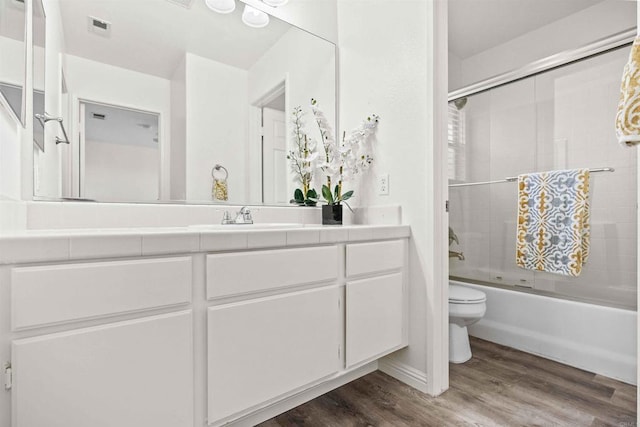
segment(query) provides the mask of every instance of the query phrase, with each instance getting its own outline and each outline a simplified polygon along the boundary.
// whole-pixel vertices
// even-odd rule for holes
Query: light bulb
[[[278,7],[283,6],[287,4],[289,0],[262,0],[264,3],[272,7]]]
[[[242,16],[242,21],[248,26],[255,28],[261,28],[267,26],[269,23],[269,15],[263,12],[248,5],[245,5]]]
[[[235,0],[205,0],[205,3],[208,8],[218,13],[225,14],[232,13],[235,9],[236,5]]]

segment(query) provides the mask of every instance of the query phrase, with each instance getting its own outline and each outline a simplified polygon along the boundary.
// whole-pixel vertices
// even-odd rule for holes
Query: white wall
[[[0,82],[23,86],[25,77],[24,63],[22,58],[24,58],[24,42],[19,41],[6,37],[0,36]],[[14,57],[18,60],[13,60]]]
[[[292,134],[291,115],[294,107],[301,106],[306,113],[304,118],[307,134],[316,141],[320,141],[320,135],[310,107],[311,97],[316,99],[332,126],[336,127],[336,74],[335,61],[336,51],[335,46],[296,28],[292,28],[255,63],[248,71],[248,90],[249,102],[253,105],[274,88],[286,80],[286,109],[285,114],[288,136]],[[254,141],[250,141],[250,161],[253,168],[260,167],[260,152],[259,141],[256,137]],[[288,199],[292,198],[294,190],[299,186],[289,178],[287,194]],[[319,190],[324,181],[323,177],[315,176],[314,187]],[[252,178],[252,189],[261,185],[261,178],[259,175]]]
[[[94,141],[85,141],[85,178],[84,182],[85,190],[84,197],[94,200],[127,202],[154,201],[158,199],[159,159],[159,152],[158,148],[134,145],[128,145]]]
[[[395,203],[402,205],[403,223],[412,225],[412,242],[410,250],[410,314],[409,347],[390,361],[406,374],[404,380],[413,375],[417,387],[436,395],[448,387],[447,381],[440,376],[447,370],[447,360],[442,360],[443,354],[447,354],[446,337],[440,327],[448,325],[446,306],[447,297],[442,294],[445,280],[438,258],[440,239],[444,240],[444,226],[438,223],[439,213],[444,211],[444,199],[437,201],[442,196],[444,183],[438,176],[438,164],[445,164],[436,141],[444,141],[438,123],[438,112],[434,105],[446,106],[446,63],[435,61],[436,55],[445,55],[441,43],[446,43],[446,25],[442,34],[442,2],[404,1],[338,1],[340,56],[340,122],[343,129],[354,127],[368,114],[375,113],[381,117],[377,133],[375,164],[373,174],[355,194],[355,203],[361,206]],[[382,172],[389,173],[389,196],[378,196],[372,187],[373,175]],[[434,67],[444,67],[445,73],[434,73]]]
[[[5,199],[19,200],[21,191],[19,178],[20,174],[20,149],[21,133],[22,127],[8,111],[0,104],[0,200]]]
[[[170,159],[170,200],[186,200],[186,124],[187,120],[186,113],[186,57],[184,57],[174,72],[170,83],[171,113],[171,136]]]
[[[507,42],[470,57],[462,59],[460,80],[451,80],[450,91],[454,90],[499,74],[517,69],[534,61],[539,60],[566,50],[578,48],[608,36],[636,26],[636,20],[635,5],[633,1],[608,0],[598,3],[584,10],[539,28]]]
[[[97,62],[71,55],[66,55],[66,65],[65,74],[73,109],[73,118],[72,123],[77,123],[79,115],[78,101],[83,100],[107,104],[160,114],[159,134],[161,163],[162,167],[161,182],[161,198],[167,198],[169,189],[169,180],[164,171],[169,171],[169,161],[171,126],[170,120],[171,108],[171,82],[166,79]],[[79,130],[70,123],[67,130],[70,135],[76,135]],[[74,157],[79,156],[77,144],[73,144]]]
[[[186,196],[188,200],[211,200],[212,175],[211,170],[215,164],[220,164],[228,170],[228,193],[230,202],[242,203],[247,200],[246,160],[248,119],[247,71],[213,61],[188,53],[186,57],[186,130]]]

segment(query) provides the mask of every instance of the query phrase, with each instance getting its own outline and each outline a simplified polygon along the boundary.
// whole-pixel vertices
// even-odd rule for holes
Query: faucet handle
[[[225,211],[223,215],[222,224],[229,224],[234,222],[231,217],[230,213],[227,211]]]
[[[245,206],[241,210],[242,215],[245,223],[253,223],[252,214],[251,215],[251,210]]]

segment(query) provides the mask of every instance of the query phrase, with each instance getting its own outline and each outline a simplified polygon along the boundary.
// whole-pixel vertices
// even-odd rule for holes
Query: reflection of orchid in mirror
[[[344,182],[354,181],[357,175],[366,171],[373,162],[372,150],[370,137],[375,133],[380,117],[374,114],[368,117],[356,128],[349,133],[343,132],[342,141],[338,144],[332,135],[332,130],[325,116],[319,108],[316,99],[311,99],[311,107],[323,140],[324,156],[318,166],[326,176],[327,182],[323,187],[322,195],[332,194],[331,201],[325,195],[325,200],[331,204],[345,200],[342,196],[342,188]],[[337,185],[332,190],[332,179],[337,180]],[[354,193],[350,190],[349,196]]]
[[[294,149],[290,151],[287,157],[290,161],[290,166],[296,182],[302,185],[302,189],[296,189],[291,203],[313,206],[317,203],[317,192],[311,186],[316,160],[319,154],[316,150],[316,144],[314,140],[308,137],[304,130],[304,124],[303,119],[304,113],[301,107],[299,106],[294,108],[292,121],[293,127],[293,133]]]

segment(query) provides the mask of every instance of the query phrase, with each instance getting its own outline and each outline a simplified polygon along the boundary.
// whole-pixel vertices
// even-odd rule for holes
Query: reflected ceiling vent
[[[109,22],[95,17],[89,16],[88,19],[88,26],[89,32],[105,37],[110,37],[111,33],[111,23]]]
[[[194,2],[194,0],[166,0],[168,1],[175,4],[179,5],[188,9],[190,9],[192,6]]]
[[[11,3],[14,8],[19,8],[17,9],[25,10],[25,0],[11,0]]]
[[[100,120],[104,120],[106,119],[106,115],[104,114],[96,113],[92,113],[92,118],[95,119]]]

